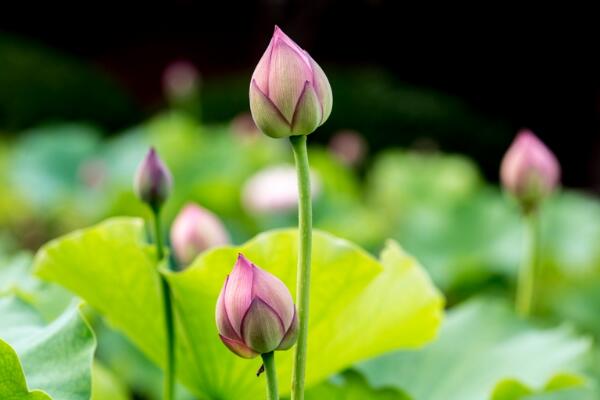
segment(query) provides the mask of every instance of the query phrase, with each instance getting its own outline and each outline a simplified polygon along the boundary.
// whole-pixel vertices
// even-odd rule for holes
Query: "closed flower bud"
[[[503,186],[517,198],[525,211],[530,211],[536,208],[540,201],[552,192],[559,183],[560,175],[560,166],[554,154],[529,130],[521,130],[506,153],[502,161],[500,174]]]
[[[274,34],[268,47],[258,64],[252,76],[250,87],[250,107],[256,125],[267,135],[276,138],[310,134],[327,120],[332,108],[332,91],[328,80],[323,71],[307,52],[302,49],[291,39],[276,26]]]
[[[293,346],[297,338],[298,322],[295,307],[290,292],[281,280],[253,264],[240,253],[233,270],[226,280],[218,299],[216,307],[216,320],[220,338],[231,351],[243,358],[252,358],[260,354],[267,353],[277,350],[286,350]]]
[[[266,168],[253,175],[244,185],[242,193],[242,202],[244,207],[248,212],[258,214],[268,214],[283,213],[297,208],[299,195],[298,192],[297,175],[294,167],[286,165],[279,165]],[[321,190],[321,182],[317,175],[311,172],[311,196],[313,199],[317,197]]]
[[[170,234],[171,242],[174,252],[176,258],[181,264],[186,265],[192,262],[198,254],[212,247],[229,244],[229,237],[227,231],[218,217],[209,211],[195,204],[190,203],[185,206],[176,217],[172,225]]]
[[[137,170],[134,180],[134,190],[139,199],[148,204],[155,211],[159,209],[168,197],[170,193],[172,185],[172,178],[169,170],[158,156],[154,148],[151,148]]]

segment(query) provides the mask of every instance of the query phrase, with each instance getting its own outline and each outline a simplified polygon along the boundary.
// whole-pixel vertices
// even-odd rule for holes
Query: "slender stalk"
[[[537,267],[537,243],[538,239],[537,224],[537,213],[534,211],[524,213],[525,227],[524,254],[525,254],[519,273],[516,298],[516,309],[519,315],[526,317],[530,315],[534,307],[535,291],[535,282]]]
[[[165,332],[167,345],[163,387],[163,400],[173,400],[175,388],[175,347],[174,324],[172,298],[170,287],[168,282],[165,276],[159,273],[161,284],[162,293],[164,308]],[[160,216],[160,209],[153,209],[154,229],[154,234],[157,251],[158,261],[163,260],[164,254]]]
[[[267,379],[267,400],[279,400],[278,389],[277,375],[276,373],[274,352],[269,352],[261,355],[262,357]]]
[[[299,324],[298,340],[295,352],[292,381],[291,400],[303,400],[307,351],[307,345],[309,310],[312,239],[312,212],[309,165],[306,145],[307,139],[305,135],[290,137],[297,169],[299,197],[299,215],[298,219],[299,229],[299,241],[296,298],[298,308]]]

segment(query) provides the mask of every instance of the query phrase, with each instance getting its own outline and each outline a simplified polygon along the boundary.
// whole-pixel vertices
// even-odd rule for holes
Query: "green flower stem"
[[[165,332],[167,344],[166,362],[165,364],[163,390],[163,400],[173,400],[175,387],[175,349],[174,320],[173,313],[172,296],[169,284],[165,276],[159,272],[164,308]],[[160,216],[160,209],[153,209],[154,230],[154,234],[157,250],[157,254],[159,262],[163,260],[164,254]]]
[[[296,295],[296,303],[298,308],[299,324],[298,340],[295,352],[292,381],[291,400],[303,400],[307,351],[309,308],[312,236],[312,212],[310,178],[310,174],[306,143],[308,138],[304,135],[290,137],[297,169],[299,197],[299,245]]]
[[[277,377],[275,365],[275,361],[274,352],[269,352],[261,355],[262,357],[267,379],[267,400],[279,400],[278,389]]]
[[[516,309],[519,315],[526,317],[530,315],[534,306],[535,290],[535,281],[537,269],[537,248],[538,242],[537,219],[537,214],[535,211],[525,212],[525,232],[524,249],[525,255],[519,273],[516,298]]]

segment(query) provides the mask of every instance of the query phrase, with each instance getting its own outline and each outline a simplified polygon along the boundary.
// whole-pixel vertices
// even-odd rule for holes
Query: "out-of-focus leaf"
[[[312,385],[360,360],[397,348],[413,348],[425,344],[435,335],[442,316],[443,299],[416,261],[407,255],[395,243],[389,243],[378,261],[354,245],[317,231],[314,236],[312,289],[307,384]],[[103,314],[113,326],[123,331],[155,362],[162,363],[165,351],[160,289],[154,248],[144,243],[143,222],[137,219],[119,218],[66,236],[50,243],[41,250],[35,260],[38,275],[62,284],[82,297]],[[196,395],[217,399],[254,399],[264,395],[264,381],[255,377],[260,360],[243,360],[230,353],[218,339],[214,322],[214,312],[217,296],[239,252],[282,279],[294,293],[295,288],[297,236],[294,230],[268,232],[237,248],[230,247],[213,250],[201,255],[190,268],[180,273],[166,273],[172,288],[176,314],[178,372],[180,378]],[[278,370],[283,393],[288,392],[292,352],[277,353]]]
[[[370,198],[371,203],[378,207],[389,216],[401,216],[412,207],[426,204],[438,207],[445,207],[453,205],[473,195],[482,184],[480,174],[476,166],[467,158],[455,155],[429,154],[422,154],[397,150],[388,150],[377,157],[369,174],[367,192]]]
[[[372,400],[412,400],[409,396],[396,389],[387,388],[381,389],[374,389],[370,387],[364,378],[358,373],[354,371],[348,371],[340,375],[331,378],[326,382],[322,383],[308,390],[305,394],[306,400],[363,400],[367,399]]]
[[[445,322],[438,340],[423,350],[394,352],[358,365],[358,369],[373,387],[392,387],[404,390],[416,400],[479,400],[488,398],[499,381],[510,378],[517,379],[525,386],[541,387],[557,373],[575,373],[583,367],[584,357],[591,344],[589,339],[575,336],[571,328],[563,327],[546,330],[534,328],[524,321],[518,319],[504,303],[475,299],[454,309],[449,315]]]
[[[553,395],[558,393],[567,389],[586,390],[580,388],[586,385],[586,381],[581,375],[567,374],[558,374],[553,377],[540,389],[534,389],[515,379],[504,379],[497,384],[492,393],[491,400],[524,400],[529,399],[535,394]]]
[[[100,133],[95,129],[86,125],[67,124],[50,126],[34,129],[24,133],[24,137],[18,143],[14,150],[11,171],[11,179],[16,188],[24,194],[28,200],[38,207],[50,208],[57,205],[59,201],[69,201],[68,197],[76,194],[84,185],[82,179],[82,170],[85,160],[92,158],[97,151],[100,143]]]
[[[14,296],[0,297],[0,378],[0,393],[7,393],[18,397],[2,396],[2,399],[25,399],[88,400],[91,394],[91,373],[92,361],[95,348],[95,339],[91,330],[80,314],[77,306],[70,307],[60,316],[49,324],[28,304]],[[40,390],[49,395],[43,398],[38,392],[32,397],[26,397],[25,387],[31,390]],[[23,370],[27,387],[23,380]]]
[[[57,318],[62,313],[72,300],[72,296],[63,288],[57,285],[41,281],[31,275],[32,265],[32,256],[28,253],[21,253],[7,260],[0,259],[0,296],[11,294],[17,295],[21,299],[27,302],[37,310],[47,322]]]
[[[128,400],[130,397],[127,389],[119,378],[115,374],[100,363],[96,361],[93,365],[92,376],[92,391],[91,400]]]
[[[0,398],[8,400],[51,400],[50,396],[39,390],[35,390],[31,391],[28,389],[24,374],[16,352],[5,342],[0,339]]]

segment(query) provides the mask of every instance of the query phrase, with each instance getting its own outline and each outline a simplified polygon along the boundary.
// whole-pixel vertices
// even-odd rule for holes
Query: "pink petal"
[[[272,38],[265,52],[259,61],[252,75],[252,81],[256,81],[256,83],[260,90],[268,96],[269,92],[269,84],[268,86],[269,77],[270,65],[273,48],[274,38]]]
[[[313,76],[312,83],[322,108],[322,118],[319,125],[323,124],[328,118],[332,109],[333,98],[331,86],[326,75],[319,65],[306,53],[307,57],[309,57],[313,72]]]
[[[241,332],[242,321],[252,301],[252,285],[254,273],[253,272],[254,268],[250,262],[241,254],[239,254],[237,261],[232,272],[229,276],[227,283],[227,289],[224,293],[224,302],[226,311],[233,328],[239,337],[242,337]]]
[[[253,295],[260,298],[273,309],[281,320],[285,328],[291,324],[295,310],[293,300],[289,290],[286,286],[280,279],[268,272],[256,266],[255,265],[253,288]]]
[[[250,359],[256,357],[258,354],[251,349],[242,342],[219,335],[220,338],[225,345],[233,352],[239,356],[243,358]]]
[[[229,338],[241,341],[241,336],[236,332],[231,323],[228,315],[224,300],[227,289],[229,278],[228,276],[222,289],[217,301],[216,310],[216,321],[218,330],[220,334]]]
[[[298,51],[293,48],[281,37],[274,37],[273,47],[269,72],[269,77],[268,88],[269,86],[268,98],[276,105],[287,121],[291,121],[295,107],[303,89],[306,81],[312,81],[312,71],[310,66],[305,59],[305,55],[301,55]]]
[[[309,68],[311,67],[310,58],[304,50],[298,45],[287,35],[276,25],[274,30],[273,39],[281,40],[286,44],[292,49],[298,53],[298,54],[303,60]]]

